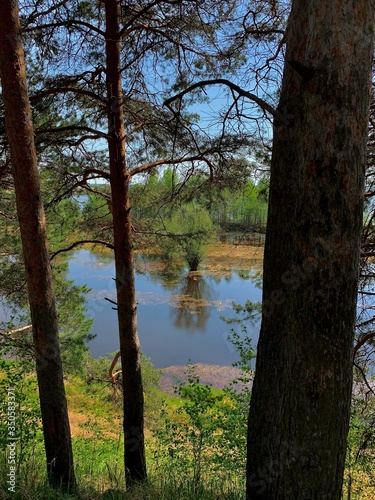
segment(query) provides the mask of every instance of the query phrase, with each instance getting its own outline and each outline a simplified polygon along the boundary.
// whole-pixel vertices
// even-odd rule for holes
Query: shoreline
[[[194,367],[194,373],[199,378],[199,382],[203,385],[210,385],[215,389],[222,389],[230,384],[231,381],[239,377],[242,373],[240,369],[232,366],[221,365],[200,363],[189,365]],[[159,387],[161,391],[169,395],[174,396],[175,394],[174,387],[178,385],[181,381],[187,381],[188,375],[186,374],[187,366],[173,365],[159,370],[162,372],[161,382]],[[236,385],[236,390],[240,390],[241,383]]]

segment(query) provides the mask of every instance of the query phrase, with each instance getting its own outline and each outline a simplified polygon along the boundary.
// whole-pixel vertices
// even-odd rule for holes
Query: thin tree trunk
[[[17,0],[2,0],[1,5],[0,28],[0,70],[4,107],[6,128],[11,157],[18,215],[29,296],[41,410],[49,480],[52,485],[72,490],[76,489],[70,431],[59,344],[57,319],[51,269],[48,253],[44,210],[42,202],[34,141],[34,136],[27,90],[26,73],[18,11]]]
[[[285,125],[275,120],[268,223],[264,260],[263,313],[248,426],[247,498],[298,500],[338,500],[341,494],[350,409],[352,382],[352,362],[362,210],[371,66],[373,45],[374,4],[369,0],[332,0],[328,2],[317,0],[294,0],[288,26],[286,58],[279,109],[289,124]]]
[[[144,443],[144,401],[140,361],[140,346],[137,331],[136,301],[134,275],[129,192],[130,175],[126,168],[124,118],[123,111],[120,66],[119,3],[115,0],[105,0],[106,16],[106,45],[107,71],[109,155],[113,221],[118,317],[123,383],[123,395],[125,450],[125,465],[127,486],[131,486],[135,482],[147,479]]]

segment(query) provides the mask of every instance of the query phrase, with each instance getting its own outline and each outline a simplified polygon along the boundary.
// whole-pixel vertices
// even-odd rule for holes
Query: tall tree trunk
[[[371,65],[373,45],[374,3],[369,0],[332,0],[328,2],[317,0],[294,0],[288,26],[286,58],[279,108],[287,123],[275,122],[268,223],[264,260],[263,311],[248,428],[247,498],[299,500],[316,499],[339,500],[341,493],[350,409],[352,382],[352,357],[362,210]]]
[[[59,344],[57,319],[51,269],[48,253],[44,210],[41,197],[33,130],[27,88],[25,63],[19,23],[18,4],[16,0],[2,0],[1,5],[0,28],[0,70],[4,107],[6,128],[10,149],[18,215],[26,274],[31,314],[39,391],[48,473],[50,484],[72,490],[76,488],[70,432]]]
[[[117,0],[105,0],[106,16],[106,48],[107,66],[108,120],[110,179],[111,186],[115,261],[119,332],[123,382],[123,397],[125,449],[125,466],[127,486],[131,486],[134,482],[147,479],[144,443],[144,401],[140,361],[140,346],[137,331],[136,301],[134,275],[129,192],[130,175],[126,168],[125,147],[125,137],[120,65],[119,4]]]

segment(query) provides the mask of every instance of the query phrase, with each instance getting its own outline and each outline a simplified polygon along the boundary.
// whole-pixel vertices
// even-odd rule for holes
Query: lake
[[[189,276],[186,268],[167,272],[161,262],[155,258],[138,255],[136,259],[136,283],[138,310],[138,329],[142,352],[150,358],[156,368],[162,368],[174,365],[185,365],[190,359],[192,363],[230,365],[239,358],[232,345],[227,339],[232,326],[221,319],[221,315],[233,318],[237,316],[232,307],[233,302],[243,304],[248,300],[258,303],[261,299],[259,268],[252,268],[250,255],[245,259],[234,259],[231,253],[226,257],[212,257],[205,260],[202,271]],[[92,357],[97,357],[119,350],[117,317],[112,304],[105,299],[116,300],[114,276],[114,263],[111,256],[86,249],[81,249],[73,253],[69,260],[68,279],[74,280],[76,285],[86,285],[92,289],[87,295],[87,315],[94,320],[92,332],[97,336],[88,343]],[[247,322],[247,331],[255,346],[258,338],[259,324],[252,325]],[[236,327],[239,333],[242,328]]]

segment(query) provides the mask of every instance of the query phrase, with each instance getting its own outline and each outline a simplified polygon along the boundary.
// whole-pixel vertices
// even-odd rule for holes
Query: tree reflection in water
[[[173,323],[176,328],[183,328],[192,332],[197,331],[205,332],[207,322],[210,316],[212,302],[217,295],[214,288],[210,285],[206,278],[202,276],[199,272],[192,272],[182,279],[177,293],[174,297],[175,301],[174,306],[171,310],[170,314],[173,320]]]
[[[183,329],[192,334],[196,331],[203,333],[206,331],[207,323],[214,308],[220,311],[228,307],[232,309],[232,301],[228,299],[224,300],[219,300],[219,288],[220,284],[223,280],[228,283],[233,279],[233,271],[229,270],[216,270],[207,275],[203,274],[199,271],[186,273],[186,268],[182,265],[169,266],[162,268],[156,265],[152,268],[148,259],[148,267],[146,271],[152,281],[162,285],[163,289],[171,293],[169,302],[171,305],[170,314],[174,328]],[[250,270],[246,271],[236,271],[235,274],[242,280],[248,280],[255,283],[257,287],[261,281],[261,274],[257,271]]]
[[[156,270],[149,271],[152,281],[160,283],[165,290],[172,292],[171,299],[171,308],[170,315],[176,328],[188,330],[191,334],[195,331],[205,332],[207,323],[210,316],[210,308],[214,305],[212,302],[218,295],[215,289],[203,275],[199,271],[195,272],[189,272],[186,276],[186,268],[175,266],[160,270]],[[218,285],[222,279],[218,276],[214,276],[214,282]]]

